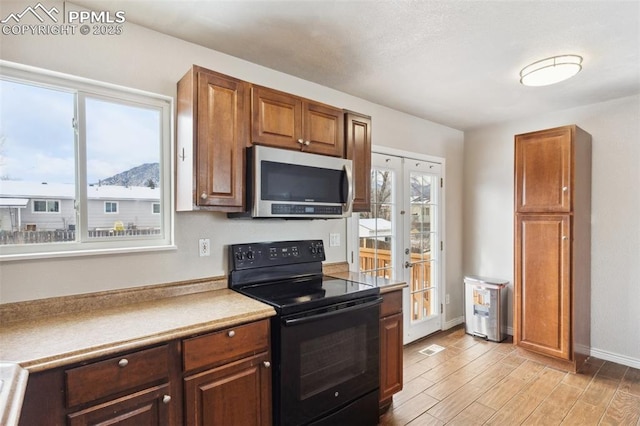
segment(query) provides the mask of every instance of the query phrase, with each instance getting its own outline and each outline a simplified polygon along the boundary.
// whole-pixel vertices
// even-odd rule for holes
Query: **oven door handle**
[[[315,315],[305,316],[296,318],[284,319],[283,321],[285,326],[291,326],[300,325],[308,322],[315,321],[321,319],[325,319],[339,315],[352,312],[361,310],[373,307],[381,304],[383,300],[380,296],[378,298],[372,301],[356,305],[349,307],[328,312]]]

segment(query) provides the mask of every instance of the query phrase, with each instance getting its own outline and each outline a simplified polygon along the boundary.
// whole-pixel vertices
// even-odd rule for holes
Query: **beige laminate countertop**
[[[392,280],[381,277],[374,277],[356,272],[346,271],[339,272],[333,272],[327,273],[327,275],[352,281],[371,285],[380,288],[380,293],[383,294],[407,287],[406,282]]]
[[[31,373],[128,350],[134,350],[144,346],[266,318],[275,315],[274,308],[227,289],[216,290],[135,303],[87,312],[40,318],[3,325],[0,331],[0,361],[17,364]]]

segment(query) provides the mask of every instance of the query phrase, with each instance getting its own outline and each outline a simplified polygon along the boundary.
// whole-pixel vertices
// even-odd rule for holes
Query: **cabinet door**
[[[524,348],[544,354],[568,360],[570,356],[571,310],[570,269],[571,236],[569,215],[516,215],[516,280],[514,288],[514,343]]]
[[[368,117],[352,113],[345,114],[346,144],[346,158],[352,160],[353,172],[353,212],[367,212],[371,210],[370,201],[371,159],[371,119]]]
[[[515,149],[515,172],[516,212],[567,212],[571,211],[572,171],[571,153],[572,149],[572,133],[571,126],[516,136]]]
[[[403,323],[402,312],[394,315],[381,319],[380,324],[380,362],[381,366],[380,373],[380,400],[381,404],[385,404],[391,398],[393,394],[401,390],[403,383],[403,357],[402,346],[403,332],[402,325]]]
[[[199,71],[197,81],[197,119],[196,162],[195,178],[196,182],[195,203],[199,206],[218,207],[220,211],[236,212],[243,211],[244,197],[243,187],[244,165],[244,147],[248,144],[249,84],[239,80],[209,72]]]
[[[68,426],[103,425],[135,426],[142,425],[169,425],[169,404],[175,404],[168,395],[169,389],[167,384],[133,394],[68,415]]]
[[[342,110],[325,105],[311,102],[304,102],[304,117],[303,121],[304,135],[304,142],[303,151],[312,153],[340,157],[344,157],[344,118]]]
[[[232,363],[185,378],[185,420],[187,425],[271,425],[271,372],[268,353],[264,353],[259,355]]]
[[[303,139],[302,120],[302,99],[285,93],[257,86],[252,86],[252,115],[251,126],[252,138],[251,142],[259,144],[288,149],[300,149],[299,139]]]

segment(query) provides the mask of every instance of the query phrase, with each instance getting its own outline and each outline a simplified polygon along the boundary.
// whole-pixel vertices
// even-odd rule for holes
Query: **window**
[[[44,200],[33,200],[33,213],[41,213],[39,212],[47,213],[60,213],[60,201]]]
[[[107,213],[118,213],[118,203],[116,202],[105,202],[105,207],[104,212]]]
[[[58,74],[0,61],[0,198],[12,201],[0,204],[0,259],[25,258],[54,253],[99,253],[173,246],[171,194],[171,98]],[[43,236],[25,237],[26,224],[33,225]],[[29,200],[33,200],[31,209],[25,208]]]

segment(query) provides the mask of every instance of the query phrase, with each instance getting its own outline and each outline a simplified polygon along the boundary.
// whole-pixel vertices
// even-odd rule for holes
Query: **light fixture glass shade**
[[[557,83],[567,79],[577,74],[582,68],[581,64],[583,57],[576,55],[564,55],[560,56],[556,56],[537,61],[523,68],[520,72],[520,81],[523,85],[530,86],[544,86]]]

